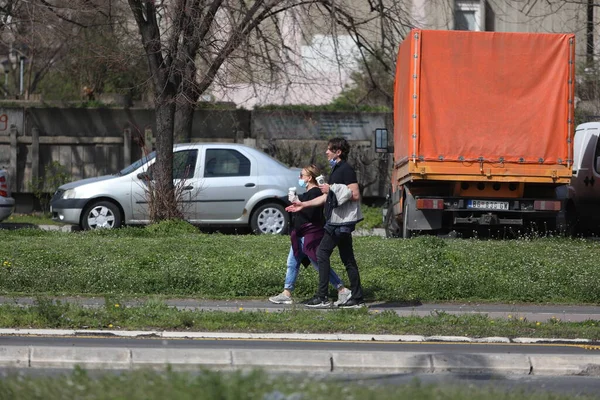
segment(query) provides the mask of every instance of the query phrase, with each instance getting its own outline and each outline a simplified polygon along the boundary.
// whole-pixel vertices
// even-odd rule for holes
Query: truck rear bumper
[[[524,226],[532,223],[549,227],[557,224],[557,218],[561,214],[560,203],[553,199],[542,200],[538,199],[483,199],[455,198],[418,196],[411,203],[408,227],[414,230],[434,230],[444,227],[475,226]],[[545,208],[548,203],[550,208]]]

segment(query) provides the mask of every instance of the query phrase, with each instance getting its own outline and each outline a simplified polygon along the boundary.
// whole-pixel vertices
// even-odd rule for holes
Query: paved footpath
[[[507,304],[485,303],[410,303],[380,302],[368,302],[369,312],[376,313],[387,311],[392,311],[401,316],[428,316],[443,312],[456,315],[467,314],[482,314],[494,318],[518,319],[523,318],[533,322],[546,322],[553,319],[557,319],[567,322],[579,322],[589,320],[600,320],[600,306],[555,305]],[[172,299],[159,300],[170,306],[180,309],[192,309],[230,312],[249,311],[279,311],[296,308],[305,309],[302,304],[284,305],[271,304],[267,299],[235,300]],[[85,307],[105,307],[105,297],[56,297],[57,300],[81,305]],[[23,306],[29,306],[35,304],[35,297],[7,296],[0,296],[0,304],[17,304]],[[129,300],[120,300],[124,306],[138,306],[144,303],[144,298]]]

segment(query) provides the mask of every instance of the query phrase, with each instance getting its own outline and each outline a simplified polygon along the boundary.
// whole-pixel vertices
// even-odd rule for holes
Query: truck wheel
[[[387,238],[397,238],[401,236],[401,231],[400,227],[397,222],[396,218],[393,214],[393,206],[390,204],[388,207],[384,222],[385,232]]]
[[[86,207],[83,213],[81,225],[83,230],[108,229],[112,229],[121,227],[122,222],[119,208],[114,203],[107,201],[98,201],[100,202],[95,202]]]
[[[403,202],[403,214],[402,212],[403,219],[402,232],[402,236],[404,239],[408,239],[412,237],[412,232],[413,231],[408,228],[408,221],[409,217],[408,210],[408,201],[406,197]]]
[[[289,215],[281,205],[274,203],[266,203],[268,204],[261,205],[252,215],[250,222],[251,230],[256,234],[283,234],[287,233],[289,221]]]
[[[579,219],[576,212],[575,207],[572,203],[569,203],[566,208],[565,221],[565,227],[564,232],[567,237],[573,237],[577,236],[580,232],[581,227],[580,224]]]

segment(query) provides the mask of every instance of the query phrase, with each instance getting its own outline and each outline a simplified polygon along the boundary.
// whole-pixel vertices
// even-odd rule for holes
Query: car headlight
[[[64,191],[62,197],[64,199],[71,199],[76,198],[76,193],[74,189],[68,189]]]

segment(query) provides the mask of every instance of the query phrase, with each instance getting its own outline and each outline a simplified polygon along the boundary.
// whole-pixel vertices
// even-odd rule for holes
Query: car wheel
[[[84,230],[109,229],[119,228],[121,225],[121,215],[118,207],[114,203],[106,201],[100,201],[89,205],[84,211],[82,218],[82,227]]]
[[[251,217],[250,226],[252,231],[257,234],[285,234],[287,231],[289,220],[289,215],[281,205],[273,203],[269,203],[259,206]]]

